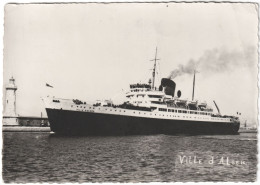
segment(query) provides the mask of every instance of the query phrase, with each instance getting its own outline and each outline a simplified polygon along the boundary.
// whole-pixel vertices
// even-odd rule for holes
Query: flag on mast
[[[53,88],[53,86],[52,86],[47,83],[46,82],[46,86],[49,87]]]

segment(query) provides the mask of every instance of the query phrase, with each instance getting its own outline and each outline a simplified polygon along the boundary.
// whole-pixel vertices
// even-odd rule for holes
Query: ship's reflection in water
[[[5,182],[151,182],[158,181],[162,182],[177,181],[243,181],[241,182],[253,181],[256,179],[257,151],[256,133],[244,133],[239,135],[223,136],[169,136],[165,135],[110,137],[80,137],[56,136],[55,134],[43,133],[3,133],[4,142],[3,147],[3,178]],[[209,160],[214,158],[214,163],[210,165]]]

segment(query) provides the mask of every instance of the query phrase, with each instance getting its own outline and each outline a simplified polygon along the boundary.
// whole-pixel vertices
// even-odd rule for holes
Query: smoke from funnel
[[[173,79],[178,76],[180,76],[184,74],[192,74],[196,68],[196,62],[195,62],[192,60],[191,60],[187,63],[189,64],[183,65],[182,64],[178,66],[178,68],[172,71],[171,72],[168,78]]]
[[[191,59],[186,65],[179,65],[178,68],[172,71],[171,72],[168,78],[173,79],[179,76],[186,74],[193,74],[195,69],[203,73],[201,74],[207,75],[215,73],[228,72],[233,70],[239,67],[256,67],[258,66],[254,66],[257,62],[257,51],[255,47],[251,46],[250,46],[241,51],[230,51],[223,49],[215,49],[206,51],[198,60]]]

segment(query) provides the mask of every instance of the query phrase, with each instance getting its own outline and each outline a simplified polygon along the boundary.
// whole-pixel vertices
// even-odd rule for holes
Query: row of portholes
[[[79,106],[81,107],[77,106],[77,108],[87,108],[85,107]],[[174,116],[170,115],[170,117],[181,117],[179,116]],[[116,112],[118,110],[115,109],[114,111]],[[145,115],[146,115],[146,113],[142,113]],[[110,111],[113,111],[111,108]],[[87,110],[83,110],[81,111],[85,111]],[[161,115],[160,113],[159,116],[161,116]],[[70,106],[73,107],[73,105]],[[88,108],[91,109],[91,107]],[[121,110],[118,111],[121,112]],[[125,109],[124,112],[126,112]],[[136,113],[134,112],[133,112],[134,114]],[[138,113],[141,114],[141,112]],[[152,114],[153,113],[149,114],[152,115]],[[162,115],[163,117],[164,115],[165,114]],[[106,108],[105,110],[107,110]],[[93,108],[94,110],[94,107]],[[99,109],[100,111],[100,108]],[[155,115],[156,117],[156,114]],[[168,118],[168,115],[167,116]],[[183,117],[184,117],[184,116],[183,115]],[[188,117],[187,116],[187,118],[188,118]],[[190,116],[190,118],[191,118],[191,117]]]
[[[179,116],[166,115],[168,118],[168,116],[173,117],[181,117]],[[151,113],[150,113],[151,117],[153,114]],[[146,113],[142,113],[145,115],[146,115]],[[165,115],[163,114],[162,114],[163,117]],[[158,114],[154,114],[156,116]],[[161,116],[161,115],[160,113],[159,116]],[[134,112],[133,112],[134,114],[136,113]],[[141,114],[141,112],[138,113]]]
[[[80,108],[84,108],[85,109],[87,107],[77,106],[75,107]],[[92,107],[89,107],[90,110]],[[70,106],[73,107],[73,105]],[[93,109],[95,109],[94,106]],[[100,111],[100,108],[99,109]]]
[[[223,120],[225,119],[212,118],[212,120]],[[81,107],[77,106],[77,108],[87,108],[85,107],[79,106]],[[174,116],[170,115],[170,117],[181,117],[179,116]],[[189,118],[188,116],[185,117],[184,115],[183,118]],[[202,119],[206,119],[208,118],[204,118]],[[73,105],[70,106],[73,107]],[[88,108],[91,109],[91,107]],[[112,109],[109,110],[112,111]],[[115,111],[117,111],[116,108]],[[118,111],[121,112],[121,110]],[[134,112],[133,112],[134,114],[136,113]],[[141,114],[141,112],[138,113]],[[161,116],[160,113],[159,116]],[[164,115],[165,114],[161,115],[164,116]],[[144,115],[146,114],[145,112]],[[193,117],[190,117],[190,119],[191,118]],[[201,119],[203,118],[198,118]],[[105,110],[107,110],[106,108]],[[83,109],[82,111],[84,111]],[[125,110],[124,112],[126,112]],[[151,113],[150,115],[152,115]],[[196,118],[195,116],[194,118]],[[94,110],[94,107],[93,108]],[[99,109],[100,111],[100,108]],[[156,114],[155,115],[156,117]],[[168,115],[167,116],[168,118]]]
[[[179,116],[166,115],[168,118],[168,116],[171,117],[181,117]],[[189,118],[187,115],[187,117],[183,116],[183,118]],[[146,113],[142,113],[145,115],[146,115]],[[111,108],[110,111],[113,111]],[[85,111],[87,110],[83,110],[81,111]],[[154,114],[155,116],[158,114]],[[204,118],[202,119],[206,119],[208,118]],[[88,108],[91,109],[91,107]],[[118,111],[121,112],[121,110]],[[134,112],[133,112],[134,114],[136,113]],[[141,112],[138,113],[141,114]],[[161,114],[158,115],[161,116]],[[106,108],[105,110],[107,110]],[[116,109],[115,111],[117,111]],[[126,112],[125,110],[124,112]],[[152,115],[151,113],[150,115]],[[164,116],[163,114],[162,116]],[[190,118],[192,118],[191,116]],[[194,118],[196,118],[195,116]],[[200,117],[199,119],[201,119]],[[77,105],[77,107],[78,107],[78,106]],[[85,107],[84,106],[84,108],[85,108]],[[94,109],[94,108],[93,107],[93,109]],[[100,108],[99,109],[100,111]]]
[[[225,120],[225,119],[219,118],[221,119],[217,118],[210,118],[213,120]],[[226,119],[226,121],[227,120],[229,119]]]

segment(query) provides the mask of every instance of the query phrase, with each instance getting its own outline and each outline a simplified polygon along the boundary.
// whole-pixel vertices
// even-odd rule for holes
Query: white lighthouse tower
[[[13,78],[9,79],[9,83],[6,85],[6,89],[5,104],[3,118],[3,125],[6,126],[19,126],[16,111],[16,93],[17,87],[15,84],[15,79],[12,77]]]

